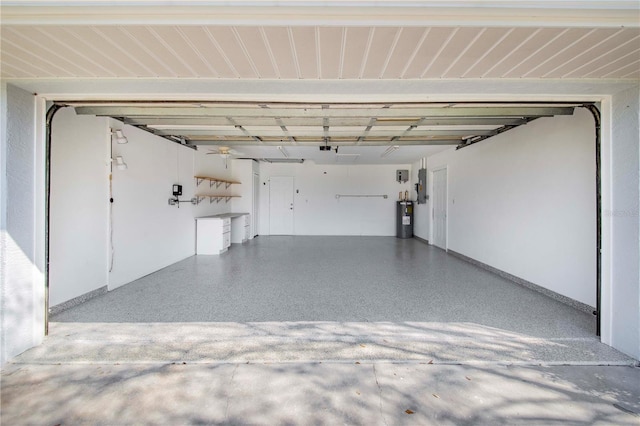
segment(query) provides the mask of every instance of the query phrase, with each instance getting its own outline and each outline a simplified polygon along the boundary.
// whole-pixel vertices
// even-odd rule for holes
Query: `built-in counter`
[[[218,255],[224,252],[230,247],[231,243],[243,243],[249,239],[250,227],[249,213],[224,213],[215,215],[200,217],[195,218],[196,222],[196,254]]]

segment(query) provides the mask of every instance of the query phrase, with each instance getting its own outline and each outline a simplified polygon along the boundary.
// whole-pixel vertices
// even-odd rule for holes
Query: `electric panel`
[[[423,168],[418,170],[418,183],[416,183],[417,197],[417,204],[425,204],[427,201],[427,170]]]

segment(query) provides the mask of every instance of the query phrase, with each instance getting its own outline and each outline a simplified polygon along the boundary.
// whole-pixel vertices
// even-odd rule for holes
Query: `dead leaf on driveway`
[[[409,414],[414,414],[414,411],[413,411],[409,409],[408,409],[404,411],[406,412],[404,413],[411,415]]]

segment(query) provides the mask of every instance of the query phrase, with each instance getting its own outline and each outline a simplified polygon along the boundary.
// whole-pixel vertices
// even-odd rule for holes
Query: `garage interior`
[[[97,101],[78,101],[56,101],[51,126],[51,261],[49,294],[54,328],[60,323],[183,323],[342,322],[368,323],[469,324],[523,336],[570,342],[545,362],[574,357],[591,363],[603,356],[611,363],[622,359],[597,342],[597,257],[596,135],[593,105],[562,102],[375,103],[359,104]],[[214,238],[199,231],[200,218],[232,212],[248,213],[249,234],[239,240],[232,226],[229,248],[220,254],[200,253],[201,239]],[[415,203],[412,221],[416,240],[398,239],[396,204],[406,197]],[[439,191],[433,182],[439,171],[445,171],[441,199],[430,199]],[[168,203],[174,183],[183,187],[177,203]],[[77,197],[96,209],[78,214]],[[69,252],[101,254],[93,258],[67,256]],[[416,184],[424,186],[426,195],[420,204]],[[491,359],[510,360],[510,354],[494,353]],[[562,199],[566,206],[559,210],[549,199]],[[284,179],[289,186],[274,188],[274,182]],[[96,284],[107,269],[106,286]],[[398,177],[398,170],[408,170],[406,181]],[[487,357],[487,351],[478,351],[477,361]],[[419,182],[419,169],[424,169],[424,182]],[[113,200],[106,211],[104,199]],[[113,160],[105,165],[104,153]]]
[[[536,403],[507,390],[489,410],[474,406],[489,417],[404,407],[408,388],[394,387],[396,373],[437,384],[446,382],[459,390],[479,385],[476,376],[520,384],[529,371],[503,372],[499,366],[636,366],[640,355],[640,227],[639,220],[640,22],[637,2],[451,2],[269,2],[124,2],[119,6],[102,0],[73,2],[2,2],[0,66],[1,310],[2,420],[60,423],[101,421],[105,423],[142,423],[125,409],[131,401],[168,413],[154,401],[137,399],[138,386],[173,377],[172,402],[210,394],[209,382],[226,405],[189,423],[264,422],[265,400],[246,407],[229,392],[235,379],[251,388],[253,372],[275,396],[307,377],[320,388],[318,400],[335,387],[360,397],[343,379],[350,374],[369,383],[367,402],[332,406],[336,418],[317,416],[316,423],[388,423],[390,407],[419,424],[435,420],[424,413],[439,413],[456,423],[509,423],[514,400],[528,405],[540,423],[564,420],[569,411],[546,406],[553,417],[537,417]],[[576,422],[625,423],[637,412],[637,387],[562,377],[559,390],[543,371],[535,391],[590,399],[594,389],[606,388],[571,417]],[[98,389],[110,389],[111,413],[75,407],[68,418],[64,398],[108,402]],[[412,203],[412,238],[398,238],[398,200],[407,197]],[[199,231],[214,222],[221,230],[211,240],[219,254],[199,253]],[[274,412],[271,423],[296,423],[288,412]],[[44,390],[34,399],[31,392],[43,382],[71,393]],[[606,389],[612,389],[625,410],[611,405]],[[171,375],[186,362],[193,376]],[[184,418],[167,416],[155,423],[178,423]],[[432,363],[441,368],[438,378],[427,374]],[[440,392],[430,390],[425,397],[438,403]],[[471,405],[479,390],[458,406]],[[315,400],[300,404],[313,412]],[[459,383],[446,375],[464,373]],[[492,364],[471,372],[465,367]],[[362,363],[368,373],[353,373]]]

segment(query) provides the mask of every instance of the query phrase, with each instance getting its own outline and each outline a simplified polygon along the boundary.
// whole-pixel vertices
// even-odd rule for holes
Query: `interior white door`
[[[446,250],[447,248],[447,169],[441,169],[433,172],[433,207],[432,211],[433,225],[433,229],[432,244]]]
[[[294,199],[293,201],[294,188],[293,177],[270,177],[270,235],[293,235],[294,231]]]
[[[259,175],[255,173],[253,174],[252,197],[252,201],[251,224],[251,238],[252,238],[258,235],[258,231],[259,197],[259,192],[260,188],[259,183]]]

